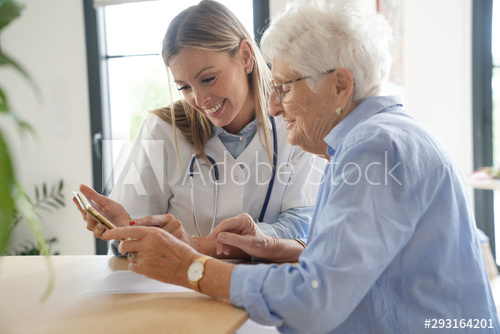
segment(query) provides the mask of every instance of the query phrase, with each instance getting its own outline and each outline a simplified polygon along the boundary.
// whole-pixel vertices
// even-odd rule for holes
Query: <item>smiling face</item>
[[[248,45],[243,41],[236,57],[231,57],[227,52],[216,52],[188,47],[182,48],[180,52],[169,59],[169,66],[176,84],[186,100],[194,109],[206,115],[212,123],[231,133],[237,133],[255,117],[255,102],[249,84],[247,69],[251,71],[253,65]]]
[[[353,80],[349,71],[343,69],[327,70],[318,80],[315,91],[311,89],[305,80],[295,81],[303,76],[291,70],[289,64],[283,59],[274,59],[272,63],[272,74],[273,80],[278,87],[280,83],[292,81],[291,83],[282,86],[283,93],[281,102],[279,102],[275,90],[271,94],[269,100],[269,110],[271,115],[276,116],[281,115],[286,123],[287,140],[290,144],[299,146],[304,150],[323,157],[327,158],[327,145],[323,139],[332,129],[354,109],[357,104],[353,100]],[[339,107],[343,110],[340,116],[334,111]]]
[[[281,115],[286,123],[287,135],[287,140],[290,144],[299,146],[306,151],[320,155],[326,151],[326,144],[323,139],[332,127],[331,125],[335,114],[331,112],[333,106],[328,103],[329,96],[326,92],[325,85],[319,84],[317,93],[310,89],[305,80],[301,80],[283,86],[283,94],[281,104],[278,100],[275,92],[272,93],[269,101],[270,113],[274,115]],[[285,61],[277,59],[272,62],[272,74],[274,82],[278,85],[283,82],[294,80],[302,76],[297,73],[290,70]]]

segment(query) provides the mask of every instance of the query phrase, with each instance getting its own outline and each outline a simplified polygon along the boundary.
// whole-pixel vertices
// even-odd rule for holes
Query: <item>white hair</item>
[[[285,11],[272,20],[262,39],[261,46],[264,58],[269,62],[279,58],[288,62],[291,70],[305,76],[309,75],[317,79],[323,73],[329,70],[343,68],[349,70],[354,78],[355,90],[354,100],[359,101],[371,96],[378,95],[382,85],[388,76],[392,60],[390,45],[392,41],[392,32],[386,20],[360,0],[299,0],[288,5]],[[312,82],[307,82],[313,90]]]

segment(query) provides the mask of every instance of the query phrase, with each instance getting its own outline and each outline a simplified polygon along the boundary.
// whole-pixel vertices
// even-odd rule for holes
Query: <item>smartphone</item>
[[[92,215],[95,219],[109,229],[113,229],[119,227],[125,226],[103,209],[96,203],[92,200],[87,198],[84,194],[79,191],[73,191],[73,195],[74,194],[81,208]]]

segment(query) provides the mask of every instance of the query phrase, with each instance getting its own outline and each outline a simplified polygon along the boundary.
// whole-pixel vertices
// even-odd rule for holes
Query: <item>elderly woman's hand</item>
[[[207,238],[208,240],[216,239],[216,250],[217,254],[222,254],[229,255],[230,246],[238,247],[249,255],[256,257],[268,259],[272,258],[273,247],[276,243],[276,239],[266,235],[260,230],[251,217],[247,214],[244,213],[237,216],[224,220],[217,226],[214,229]]]
[[[165,214],[163,215],[153,215],[149,216],[139,219],[134,220],[130,225],[141,226],[150,226],[159,227],[170,233],[172,235],[180,240],[185,242],[198,251],[198,246],[196,241],[193,237],[189,235],[183,227],[182,223],[171,214]]]
[[[128,226],[131,219],[129,215],[123,206],[105,196],[99,194],[91,188],[85,185],[80,185],[79,190],[90,200],[92,200],[116,219],[125,226]],[[103,233],[108,229],[102,224],[96,221],[96,220],[93,216],[82,209],[79,205],[77,199],[73,196],[73,201],[82,215],[82,217],[87,223],[87,230],[94,232],[94,237],[103,239],[104,240],[111,240],[103,237]]]
[[[153,215],[132,221],[130,224],[134,226],[152,227],[152,226],[161,228],[173,236],[186,243],[197,251],[197,252],[219,258],[224,258],[249,259],[249,256],[239,248],[231,248],[230,255],[228,250],[225,255],[220,252],[216,253],[216,240],[208,240],[206,236],[198,237],[194,237],[188,234],[184,228],[181,221],[177,219],[171,214],[165,214],[163,215]]]
[[[104,236],[107,239],[118,239],[122,240],[119,247],[120,253],[134,254],[129,260],[131,261],[129,265],[130,270],[154,279],[165,282],[179,285],[188,286],[186,277],[187,269],[197,255],[201,255],[191,247],[178,239],[163,229],[155,227],[134,227],[119,228],[105,231]]]
[[[294,240],[289,239],[273,238],[263,233],[249,215],[245,213],[222,221],[212,232],[206,239],[211,240],[216,239],[216,250],[217,254],[221,254],[229,255],[230,246],[237,247],[249,255],[259,258],[265,259],[276,262],[292,262],[297,261],[304,248],[302,245]]]

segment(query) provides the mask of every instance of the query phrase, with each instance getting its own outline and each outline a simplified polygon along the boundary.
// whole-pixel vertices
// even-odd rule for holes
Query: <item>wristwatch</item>
[[[191,284],[196,291],[200,292],[199,282],[203,276],[205,267],[205,263],[209,260],[213,258],[209,256],[203,256],[198,258],[188,267],[187,274],[189,283]]]

